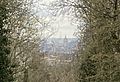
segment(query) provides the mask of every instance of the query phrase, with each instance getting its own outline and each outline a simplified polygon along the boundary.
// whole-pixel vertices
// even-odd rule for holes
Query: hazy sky
[[[56,33],[51,37],[58,38],[64,38],[65,36],[69,38],[73,38],[76,36],[73,35],[77,28],[77,26],[71,23],[73,22],[70,20],[70,16],[66,15],[65,16],[63,15],[59,16],[57,16],[55,20],[55,22],[54,20],[51,24],[51,26],[53,29],[57,29]],[[34,10],[38,12],[36,14],[39,16],[43,17],[47,17],[48,19],[52,19],[53,18],[52,15],[50,15],[47,8],[45,7],[43,6],[45,5],[42,6],[38,4],[46,4],[47,5],[51,2],[56,0],[36,0],[36,2],[34,6],[35,6]]]
[[[73,35],[76,30],[76,26],[74,25],[73,25],[68,16],[61,16],[57,18],[56,21],[55,23],[54,21],[54,27],[58,29],[58,33],[57,31],[55,35],[52,36],[55,37],[58,38],[56,37],[64,38],[65,36],[69,38],[72,38],[76,36]]]

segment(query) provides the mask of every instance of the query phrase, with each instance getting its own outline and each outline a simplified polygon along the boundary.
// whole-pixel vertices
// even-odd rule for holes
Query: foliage
[[[120,67],[119,69],[120,64],[117,62],[120,62],[118,59],[120,54],[119,55],[120,51],[120,30],[119,23],[120,21],[119,16],[120,18],[119,11],[119,2],[116,0],[81,0],[78,4],[79,5],[81,5],[82,2],[82,7],[76,8],[79,9],[79,8],[81,9],[83,13],[82,17],[85,23],[85,25],[84,23],[85,29],[83,33],[84,34],[83,38],[83,42],[84,46],[81,46],[85,49],[82,51],[81,60],[82,58],[81,63],[79,71],[80,71],[80,76],[79,74],[80,80],[78,81],[83,82],[118,82],[120,81],[119,77],[120,71]]]
[[[5,1],[1,2],[3,1],[0,1],[0,82],[12,82],[13,80],[12,68],[11,63],[9,58],[10,52],[9,46],[10,44],[9,37],[8,36],[10,31],[6,25],[8,22],[7,21],[8,15],[7,17],[8,11],[6,8],[6,4],[5,3],[4,5]]]

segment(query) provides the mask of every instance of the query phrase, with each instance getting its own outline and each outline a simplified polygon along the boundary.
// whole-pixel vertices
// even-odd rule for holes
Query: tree
[[[15,1],[13,2],[17,4],[15,4],[11,5],[11,9],[14,8],[14,10],[10,10],[11,12],[9,18],[9,23],[10,21],[9,27],[11,27],[11,33],[10,33],[12,38],[11,39],[12,42],[10,46],[11,50],[10,56],[11,62],[11,63],[16,65],[14,69],[13,70],[14,77],[15,79],[16,77],[15,82],[24,82],[31,81],[36,80],[29,77],[32,77],[30,76],[35,74],[34,73],[34,71],[38,73],[38,74],[42,72],[44,73],[46,71],[39,71],[37,67],[39,67],[41,70],[43,64],[42,64],[38,64],[44,60],[41,60],[41,55],[44,55],[40,53],[41,49],[41,45],[44,41],[44,39],[46,39],[50,37],[52,33],[47,34],[46,38],[45,36],[44,38],[44,33],[47,28],[47,24],[49,24],[42,19],[43,18],[36,17],[36,15],[31,13],[34,13],[29,11],[31,11],[30,8],[32,4],[29,0],[28,1],[27,3],[27,0],[22,0],[20,1]],[[33,64],[34,60],[32,60],[38,57],[40,59],[38,63]],[[36,78],[38,77],[36,74],[34,78]],[[39,81],[39,79],[36,79],[37,80],[35,81]],[[43,75],[42,73],[41,76]],[[40,65],[40,68],[39,66]]]
[[[119,76],[120,68],[119,69],[120,64],[117,62],[120,62],[118,59],[120,54],[119,49],[120,44],[119,43],[120,39],[119,35],[120,37],[119,31],[120,33],[119,20],[120,22],[119,15],[119,2],[116,0],[112,1],[114,0],[82,0],[74,7],[79,11],[81,11],[81,9],[83,13],[82,17],[85,23],[84,26],[85,26],[85,30],[83,30],[83,35],[84,33],[83,39],[84,49],[82,54],[80,58],[82,59],[79,71],[80,73],[80,82],[100,82],[98,81],[107,82],[119,82],[119,78],[116,76]],[[79,12],[77,12],[77,15],[79,15]]]
[[[8,21],[7,22],[8,17],[8,13],[7,4],[5,0],[1,0],[3,1],[0,1],[0,82],[12,82],[13,80],[12,68],[11,63],[9,58],[10,54],[10,49],[9,48],[10,42],[9,37],[10,29],[7,27]]]

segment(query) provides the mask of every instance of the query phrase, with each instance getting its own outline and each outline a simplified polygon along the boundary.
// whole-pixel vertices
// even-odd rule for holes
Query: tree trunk
[[[25,69],[24,73],[24,77],[23,82],[28,82],[28,69]]]

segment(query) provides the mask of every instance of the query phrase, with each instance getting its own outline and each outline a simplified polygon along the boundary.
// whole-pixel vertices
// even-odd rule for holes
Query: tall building
[[[68,37],[67,39],[66,35],[63,41],[63,47],[66,54],[68,51],[68,46],[67,48],[68,41]]]

